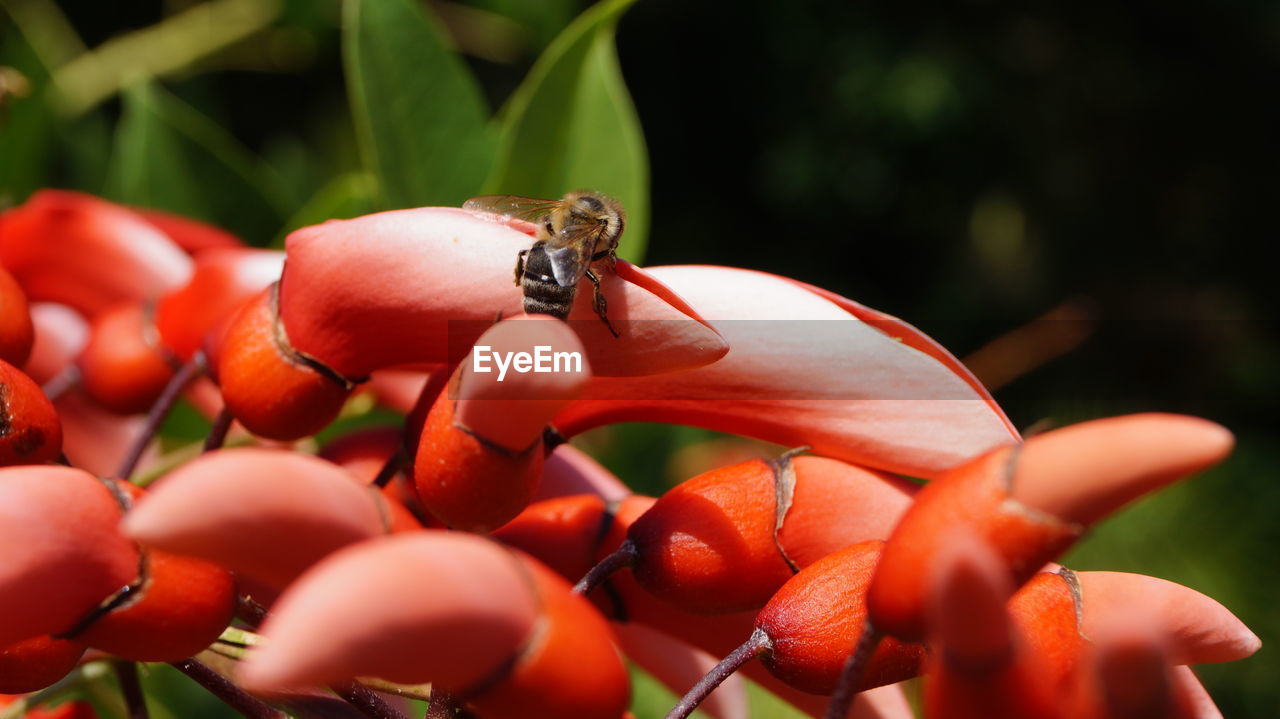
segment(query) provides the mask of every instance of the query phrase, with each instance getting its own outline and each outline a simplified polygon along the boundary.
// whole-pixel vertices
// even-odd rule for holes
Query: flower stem
[[[428,703],[424,719],[459,719],[468,715],[460,709],[455,699],[446,692],[437,690],[433,687]]]
[[[182,365],[170,380],[149,411],[143,430],[135,440],[115,476],[127,480],[133,473],[144,451],[159,430],[162,423],[172,409],[183,389],[204,371],[203,362],[198,357]]]
[[[340,697],[367,716],[373,719],[409,719],[407,717],[372,690],[355,681],[350,681],[332,685],[331,689]]]
[[[224,445],[227,435],[234,420],[234,417],[228,408],[224,406],[215,418],[206,437],[202,450],[204,453],[219,449]]]
[[[170,664],[198,683],[233,709],[249,719],[288,719],[285,713],[275,709],[249,694],[225,677],[201,662],[194,659],[188,659]]]
[[[620,547],[593,567],[587,573],[573,588],[573,592],[585,596],[618,571],[622,569],[633,565],[637,556],[636,546],[631,541],[624,541]]]
[[[122,694],[128,710],[129,719],[150,719],[144,695],[141,689],[135,662],[120,660],[114,660],[112,665],[120,685]]]
[[[405,465],[408,459],[407,452],[403,447],[400,447],[388,457],[371,484],[376,487],[381,488],[385,488]]]
[[[81,374],[77,365],[71,364],[46,382],[41,388],[43,392],[50,402],[55,402],[68,391],[76,386],[81,380]]]
[[[680,702],[666,715],[666,719],[685,719],[724,681],[744,664],[767,650],[771,644],[769,637],[762,629],[757,628],[748,639],[713,668],[681,698]]]
[[[883,637],[867,620],[864,625],[862,634],[845,664],[829,703],[824,719],[846,719],[858,690],[862,674],[867,663]]]

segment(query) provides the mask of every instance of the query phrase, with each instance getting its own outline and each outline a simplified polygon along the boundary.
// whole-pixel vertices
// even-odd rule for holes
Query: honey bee
[[[615,338],[619,335],[607,318],[607,302],[601,290],[600,269],[615,269],[617,244],[625,226],[625,216],[621,205],[610,197],[592,191],[573,191],[558,200],[544,200],[506,195],[491,195],[474,198],[463,204],[464,209],[489,212],[537,222],[538,238],[530,248],[519,253],[515,269],[515,282],[523,291],[523,306],[526,313],[546,314],[565,320],[570,314],[579,280],[585,276],[594,284],[593,308]]]

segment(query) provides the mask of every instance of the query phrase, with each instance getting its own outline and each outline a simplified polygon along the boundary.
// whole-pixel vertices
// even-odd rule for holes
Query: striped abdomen
[[[528,314],[545,314],[566,320],[572,307],[576,291],[576,286],[562,287],[555,281],[551,262],[542,243],[535,243],[525,258],[521,285],[524,297],[523,303],[524,311]]]

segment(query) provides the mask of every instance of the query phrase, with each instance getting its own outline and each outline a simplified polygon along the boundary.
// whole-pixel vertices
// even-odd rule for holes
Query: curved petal
[[[1175,414],[1145,413],[1089,421],[1047,432],[1029,440],[1017,460],[1017,472],[1011,480],[1010,495],[1027,506],[1067,521],[1088,525],[1108,515],[1137,497],[1206,469],[1224,459],[1234,447],[1234,437],[1225,427],[1201,418]]]
[[[341,468],[317,458],[281,450],[238,448],[212,452],[184,464],[161,479],[135,506],[125,519],[125,532],[144,544],[214,562],[276,588],[282,587],[321,558],[343,546],[387,532],[375,493]]]
[[[32,300],[61,302],[90,317],[116,302],[148,300],[184,284],[191,274],[191,260],[165,233],[130,209],[82,193],[58,190],[43,190],[33,195],[25,204],[6,213],[0,228],[0,261],[21,283]]]
[[[518,252],[529,247],[532,238],[506,224],[455,208],[420,208],[387,212],[299,229],[287,238],[288,265],[281,283],[281,314],[293,346],[349,377],[365,376],[375,369],[407,363],[457,361],[495,318],[522,313],[521,292],[512,280]],[[593,367],[602,374],[644,374],[690,368],[713,362],[726,352],[724,341],[655,280],[619,261],[617,274],[608,273],[601,279],[611,321],[624,330],[621,338],[613,338],[582,297],[591,296],[591,285],[585,279],[578,288],[580,299],[570,317],[581,335]]]
[[[1250,656],[1260,648],[1261,640],[1228,610],[1215,600],[1183,585],[1154,577],[1130,573],[1103,571],[1077,571],[1082,595],[1081,609],[1082,629],[1086,636],[1095,636],[1110,614],[1137,609],[1153,620],[1167,640],[1170,660],[1177,664],[1196,664],[1232,661]]]
[[[149,208],[131,207],[128,208],[142,216],[146,221],[161,230],[178,246],[190,255],[217,248],[243,247],[244,243],[238,237],[218,227],[183,216]]]
[[[855,316],[842,307],[786,278],[737,268],[680,266],[650,268],[647,272],[678,293],[725,338],[731,349],[723,359],[709,366],[650,377],[595,379],[581,400],[570,405],[554,422],[561,431],[569,435],[612,421],[653,421],[683,423],[752,436],[786,445],[811,445],[816,453],[915,476],[930,477],[997,446],[1016,442],[1019,438],[987,396],[935,354],[923,352]]]
[[[89,324],[77,311],[62,304],[42,302],[31,305],[31,315],[35,330],[35,338],[30,357],[24,368],[25,372],[38,382],[45,383],[63,371],[76,357],[89,340]]]
[[[474,535],[440,530],[427,530],[357,544],[334,554],[305,574],[281,596],[260,632],[267,641],[241,665],[240,678],[247,689],[278,690],[344,680],[359,676],[374,676],[405,683],[434,682],[453,690],[469,687],[496,670],[513,655],[532,629],[538,611],[532,590],[514,556],[494,543]]]
[[[601,497],[607,502],[618,501],[631,494],[631,490],[618,478],[586,453],[568,444],[557,446],[545,459],[542,479],[533,497],[533,501],[580,494],[591,494]]]

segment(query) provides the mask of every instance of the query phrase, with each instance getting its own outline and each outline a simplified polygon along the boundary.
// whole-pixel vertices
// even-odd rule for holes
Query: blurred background
[[[1210,417],[1237,432],[1240,447],[1230,461],[1195,480],[1136,505],[1102,527],[1066,562],[1075,568],[1138,571],[1190,585],[1220,600],[1264,638],[1255,658],[1199,671],[1228,718],[1280,716],[1280,616],[1273,597],[1280,588],[1280,448],[1271,418],[1280,406],[1280,340],[1275,333],[1276,269],[1263,250],[1275,242],[1280,190],[1280,3],[1261,1],[1082,4],[969,2],[947,3],[674,3],[639,0],[617,27],[618,63],[647,147],[648,264],[704,263],[736,265],[794,276],[906,319],[941,341],[986,380],[1016,425],[1031,429],[1138,410],[1180,411]],[[66,2],[0,0],[0,193],[0,203],[17,204],[40,186],[75,188],[128,200],[141,171],[129,156],[190,157],[184,142],[223,149],[226,166],[207,176],[179,164],[189,183],[156,195],[158,205],[220,221],[261,245],[279,240],[283,228],[382,207],[365,174],[344,75],[339,0]],[[577,0],[475,0],[423,3],[476,78],[489,108],[500,108],[521,84],[541,53],[588,4]],[[634,425],[592,435],[587,445],[633,485],[651,492],[725,457],[760,449],[696,430]],[[157,131],[133,82],[154,76],[152,107],[180,132]]]

